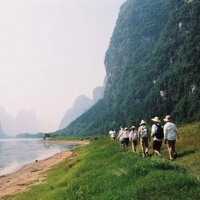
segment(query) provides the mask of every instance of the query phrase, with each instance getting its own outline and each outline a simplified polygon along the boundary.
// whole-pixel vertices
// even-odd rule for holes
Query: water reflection
[[[72,144],[44,143],[39,139],[0,139],[0,175],[3,175],[7,173],[10,173],[16,170],[20,167],[24,165],[35,161],[36,160],[41,160],[49,157],[66,149],[70,149],[74,147],[76,145]]]

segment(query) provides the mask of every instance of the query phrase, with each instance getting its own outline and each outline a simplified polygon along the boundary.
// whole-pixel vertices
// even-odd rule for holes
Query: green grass
[[[180,133],[180,138],[177,142],[177,147],[179,155],[178,159],[175,161],[179,164],[184,166],[190,174],[196,177],[197,177],[198,180],[200,180],[200,123],[198,122],[194,122],[196,123],[188,124],[183,126],[178,128],[178,129]]]
[[[171,163],[168,159],[167,147],[163,144],[162,152],[165,158],[161,159],[154,156],[151,146],[152,142],[150,144],[150,158],[142,158],[140,151],[140,146],[137,147],[138,153],[136,154],[132,153],[131,148],[125,149],[120,149],[118,141],[112,143],[109,136],[101,137],[97,140],[92,141],[91,144],[84,147],[79,147],[73,150],[81,152],[78,156],[56,166],[46,173],[47,179],[46,183],[41,185],[32,186],[29,191],[13,196],[7,196],[6,199],[25,200],[86,200],[147,200],[194,200],[200,198],[200,180],[199,182],[200,168],[199,162],[200,154],[199,148],[200,138],[200,126],[198,122],[193,124],[184,126],[179,128],[179,132],[180,138],[177,142],[178,158]]]

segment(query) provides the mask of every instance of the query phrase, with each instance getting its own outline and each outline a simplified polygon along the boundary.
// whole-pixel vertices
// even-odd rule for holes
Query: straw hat
[[[162,121],[158,118],[160,117],[155,117],[151,119],[153,122],[157,122],[158,123]]]
[[[167,115],[164,120],[165,122],[169,122],[171,120],[171,116]]]
[[[140,125],[145,124],[147,123],[143,120],[142,119]]]
[[[130,130],[135,129],[137,128],[135,126],[131,126]]]
[[[128,130],[128,128],[126,126],[124,130]]]

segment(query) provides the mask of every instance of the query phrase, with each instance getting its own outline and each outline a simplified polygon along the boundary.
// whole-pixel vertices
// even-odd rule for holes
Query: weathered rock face
[[[103,95],[104,91],[103,87],[99,87],[101,86],[97,87],[93,90],[93,104],[97,103],[99,100],[103,98]]]
[[[101,133],[106,132],[111,128],[117,128],[121,125],[127,126],[136,125],[136,127],[143,118],[150,123],[152,117],[158,116],[162,118],[166,115],[172,115],[173,119],[178,122],[187,122],[200,118],[200,77],[199,73],[200,69],[200,64],[199,60],[200,54],[200,2],[196,0],[191,1],[179,0],[160,1],[150,0],[127,0],[121,7],[117,22],[111,38],[109,47],[106,53],[105,60],[105,64],[107,79],[103,99],[63,130],[60,134],[67,135],[84,135]]]

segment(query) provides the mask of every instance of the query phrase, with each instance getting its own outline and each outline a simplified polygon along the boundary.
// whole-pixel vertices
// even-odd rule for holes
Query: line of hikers
[[[147,123],[142,119],[138,129],[134,126],[131,126],[130,131],[127,127],[123,128],[121,125],[117,138],[119,139],[120,143],[120,144],[123,148],[128,147],[130,141],[131,143],[133,152],[136,152],[136,148],[139,141],[140,142],[142,151],[142,156],[144,157],[148,157],[148,153],[149,149],[148,148],[150,140],[151,142],[151,137],[153,137],[153,148],[154,152],[158,157],[162,158],[162,156],[160,152],[162,145],[163,139],[165,144],[167,144],[169,154],[169,158],[171,161],[175,159],[177,155],[177,152],[175,147],[176,139],[177,137],[179,140],[177,129],[175,124],[171,122],[171,116],[167,115],[164,120],[166,122],[164,126],[161,123],[161,121],[158,116],[151,119],[153,123],[152,127],[151,128],[151,134],[147,127]],[[113,129],[108,132],[111,136],[112,141],[115,141],[116,137],[116,131]]]

